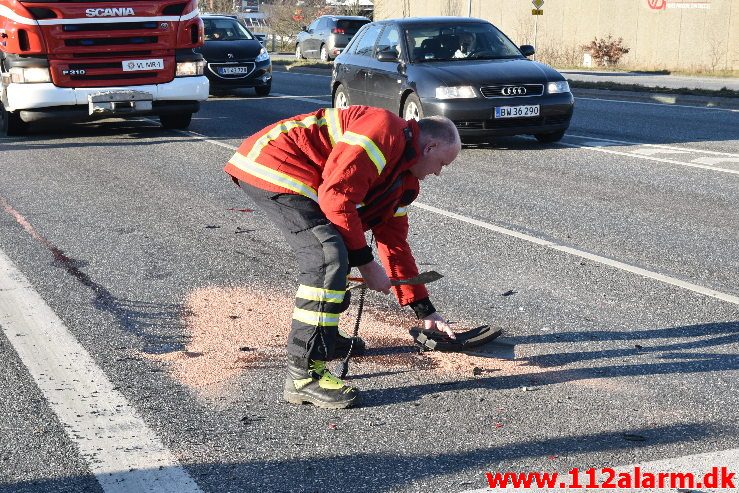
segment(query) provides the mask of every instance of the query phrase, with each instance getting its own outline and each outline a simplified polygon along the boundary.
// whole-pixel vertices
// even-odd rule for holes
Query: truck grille
[[[54,84],[60,87],[102,87],[114,84],[116,80],[129,84],[139,85],[158,84],[172,81],[175,74],[175,56],[171,48],[177,44],[177,22],[140,19],[129,22],[88,22],[51,24],[43,27],[49,44],[50,64]],[[131,60],[163,60],[164,69],[158,70],[147,69],[133,71],[124,69],[124,64]],[[152,11],[151,15],[161,15]]]

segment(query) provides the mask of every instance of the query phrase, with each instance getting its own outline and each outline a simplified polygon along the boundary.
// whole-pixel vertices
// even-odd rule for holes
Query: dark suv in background
[[[340,54],[360,28],[371,21],[367,17],[326,15],[318,18],[308,26],[303,26],[303,30],[298,34],[295,49],[295,55],[297,59],[310,58],[319,58],[324,61],[330,61]]]

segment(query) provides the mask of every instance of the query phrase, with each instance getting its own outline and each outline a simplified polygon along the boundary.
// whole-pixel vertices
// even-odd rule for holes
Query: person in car
[[[327,408],[346,408],[358,403],[359,390],[344,383],[326,368],[326,361],[353,344],[355,348],[364,346],[362,339],[344,336],[338,332],[338,316],[348,305],[347,277],[352,266],[359,270],[368,288],[386,294],[391,290],[391,279],[407,279],[418,275],[418,269],[407,240],[408,224],[406,208],[419,194],[419,181],[432,174],[437,175],[456,158],[461,148],[460,136],[452,121],[440,116],[407,121],[387,110],[364,106],[351,106],[344,109],[328,108],[282,120],[246,138],[224,169],[278,228],[297,257],[300,273],[287,348],[287,375],[283,394],[286,401],[296,404],[308,403]],[[404,285],[392,287],[400,305],[411,307],[426,329],[440,331],[455,339],[448,321],[434,309],[424,285]],[[372,231],[382,266],[376,261],[364,235],[367,230]]]
[[[473,33],[466,32],[459,35],[459,47],[454,54],[454,58],[466,58],[474,51],[475,37]]]

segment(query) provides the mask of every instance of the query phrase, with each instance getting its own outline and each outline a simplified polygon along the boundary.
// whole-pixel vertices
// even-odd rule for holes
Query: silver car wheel
[[[413,101],[409,101],[406,106],[405,111],[404,118],[407,120],[413,119],[418,121],[420,118],[420,111],[418,105]]]
[[[340,89],[336,92],[334,107],[337,108],[344,109],[342,108],[347,108],[349,106],[348,99],[344,91]]]
[[[326,62],[330,61],[328,51],[325,45],[324,44],[321,48],[320,57],[322,61]]]
[[[296,45],[295,54],[295,58],[299,60],[303,59],[302,51],[300,45]]]

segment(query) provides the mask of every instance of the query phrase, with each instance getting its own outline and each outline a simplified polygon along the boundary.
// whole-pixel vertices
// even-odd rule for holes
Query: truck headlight
[[[27,68],[23,67],[13,67],[9,69],[11,83],[46,83],[51,82],[50,73],[49,69],[45,67],[31,67]]]
[[[262,48],[259,54],[255,59],[255,62],[260,62],[265,61],[270,59],[269,55],[266,49]]]
[[[476,96],[473,86],[454,86],[452,87],[445,86],[441,87],[436,87],[436,98],[439,99],[470,98],[475,98]]]
[[[198,76],[203,75],[206,62],[205,60],[198,60],[196,61],[178,62],[176,66],[176,77]]]
[[[549,82],[547,86],[547,92],[550,94],[561,93],[565,93],[570,92],[569,85],[567,81],[559,81],[555,82]]]

